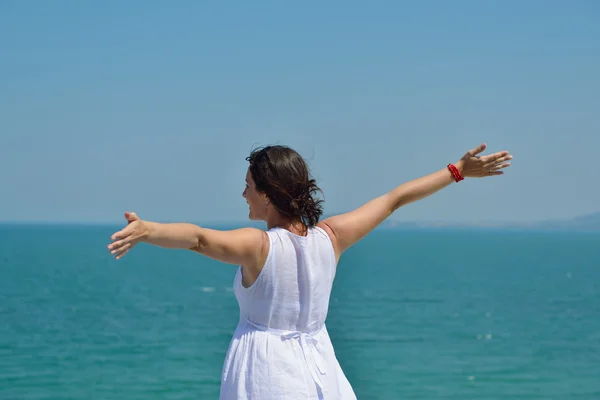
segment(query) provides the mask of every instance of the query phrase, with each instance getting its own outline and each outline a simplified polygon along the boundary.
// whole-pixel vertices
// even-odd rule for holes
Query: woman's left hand
[[[110,252],[117,259],[121,258],[147,235],[148,229],[147,223],[139,218],[134,212],[126,212],[125,217],[128,223],[126,227],[120,231],[115,233],[111,237],[112,243],[107,246]]]
[[[504,175],[502,169],[509,167],[512,156],[508,151],[501,151],[489,155],[483,156],[478,155],[486,149],[486,144],[481,144],[481,145],[467,152],[456,165],[457,167],[465,178],[477,177],[478,178],[492,176]]]

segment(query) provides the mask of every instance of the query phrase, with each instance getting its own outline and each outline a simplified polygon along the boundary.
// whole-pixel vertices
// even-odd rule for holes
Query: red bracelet
[[[456,183],[460,181],[465,179],[464,178],[456,167],[456,166],[452,164],[448,164],[448,166],[447,167],[453,176],[453,177]]]

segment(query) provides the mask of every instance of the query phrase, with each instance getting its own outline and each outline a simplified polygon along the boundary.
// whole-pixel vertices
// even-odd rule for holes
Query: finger
[[[125,238],[127,239],[120,240],[113,243],[108,246],[108,248],[111,252],[111,254],[116,254],[116,253],[121,251],[125,248],[129,248],[131,244],[131,240],[129,238]]]
[[[481,157],[481,161],[485,164],[488,164],[498,162],[501,158],[508,157],[507,159],[512,159],[512,157],[509,153],[508,151],[500,151],[502,152],[497,152],[490,155],[485,156]]]
[[[508,155],[501,157],[492,161],[484,163],[483,166],[487,168],[488,167],[494,166],[505,162],[506,161],[512,160],[512,155]]]
[[[125,246],[117,250],[111,251],[111,255],[117,257],[125,252],[129,251],[132,247],[133,246]]]
[[[512,164],[508,163],[503,163],[505,164],[499,164],[488,167],[488,174],[495,172],[499,170],[510,166]]]
[[[127,254],[130,249],[127,249],[115,255],[115,259],[117,260],[121,258]]]
[[[475,156],[485,150],[487,146],[485,143],[483,143],[477,147],[473,149],[468,152],[471,156]]]
[[[113,241],[126,238],[131,235],[132,231],[129,227],[126,227],[126,228],[120,231],[115,233],[111,236],[111,240]]]
[[[134,221],[139,220],[139,218],[135,212],[125,212],[125,217],[129,223],[130,223]]]
[[[491,170],[493,171],[505,168],[510,166],[512,164],[508,163],[505,163],[501,164],[495,165],[489,168],[493,169]]]
[[[485,156],[481,157],[481,161],[484,163],[493,163],[500,159],[501,158],[509,155],[510,154],[506,151],[500,151],[502,152],[498,152]]]

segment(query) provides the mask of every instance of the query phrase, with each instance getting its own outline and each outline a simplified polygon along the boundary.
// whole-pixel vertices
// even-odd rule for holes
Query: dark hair
[[[246,159],[250,164],[249,169],[258,190],[266,194],[270,201],[280,213],[292,219],[299,219],[307,227],[314,227],[318,222],[323,212],[321,204],[323,200],[315,198],[315,193],[322,190],[316,185],[316,180],[311,178],[308,167],[304,159],[294,150],[286,146],[277,145],[254,149]]]

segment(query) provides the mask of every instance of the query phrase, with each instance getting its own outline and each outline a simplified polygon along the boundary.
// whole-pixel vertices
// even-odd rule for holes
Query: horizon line
[[[600,233],[600,225],[594,226],[583,227],[575,225],[558,225],[540,226],[544,223],[506,223],[502,224],[482,223],[441,223],[410,221],[401,222],[391,221],[385,221],[372,230],[434,231],[442,231],[455,230],[462,231],[475,230],[480,231],[545,232],[565,232]],[[15,227],[45,227],[49,228],[53,227],[94,228],[120,228],[126,225],[120,222],[90,221],[0,221],[0,228]],[[264,223],[249,221],[251,222],[220,222],[216,221],[199,223],[194,221],[186,221],[199,226],[216,229],[223,228],[227,228],[236,229],[244,227],[254,227],[259,228]]]
[[[470,226],[493,225],[503,225],[526,224],[524,225],[544,223],[569,222],[592,216],[600,216],[600,211],[596,211],[589,213],[576,215],[564,218],[554,218],[522,220],[473,220],[453,221],[416,219],[418,220],[396,219],[388,218],[380,224],[406,224],[429,225],[466,225]],[[57,225],[117,225],[124,224],[123,220],[108,220],[104,221],[86,220],[29,220],[25,219],[15,220],[4,220],[0,219],[0,225],[48,225],[52,224]],[[199,224],[235,225],[244,224],[254,225],[263,224],[263,221],[241,220],[213,220],[207,219],[203,221],[199,220],[177,220],[157,219],[153,222],[167,223],[182,222],[186,223]],[[338,214],[334,214],[322,215],[321,220]]]

